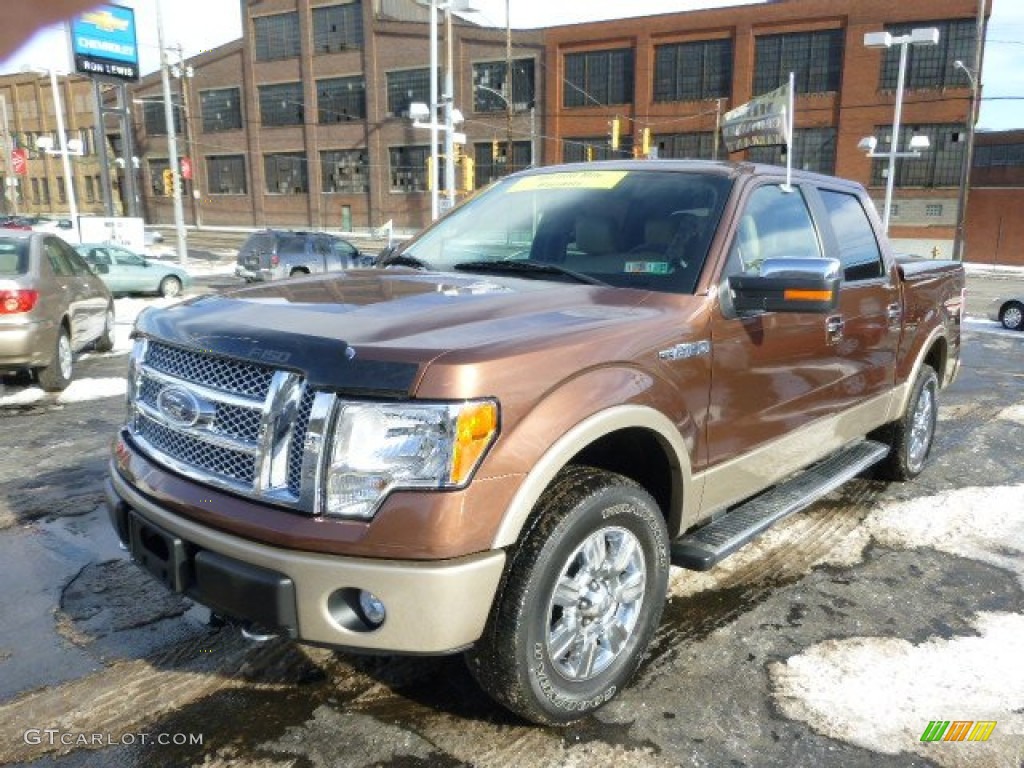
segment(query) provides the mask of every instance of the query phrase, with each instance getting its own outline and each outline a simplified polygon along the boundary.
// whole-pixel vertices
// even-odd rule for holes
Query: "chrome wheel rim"
[[[929,449],[934,426],[934,417],[935,401],[933,387],[927,384],[922,390],[918,398],[912,418],[908,456],[908,463],[913,471],[917,471],[922,465]]]
[[[180,294],[181,287],[180,282],[174,278],[165,278],[162,292],[165,297],[172,298]]]
[[[1020,329],[1024,315],[1020,307],[1013,306],[1006,309],[1003,314],[1003,325],[1009,329]]]
[[[581,543],[566,561],[557,580],[547,611],[548,621],[545,642],[547,654],[558,673],[568,680],[578,682],[589,680],[605,671],[619,656],[636,630],[646,588],[646,563],[640,542],[634,534],[622,527],[607,527],[594,532]]]
[[[73,361],[70,341],[67,335],[63,333],[58,337],[57,358],[57,362],[63,379],[67,380],[71,378],[72,374]]]

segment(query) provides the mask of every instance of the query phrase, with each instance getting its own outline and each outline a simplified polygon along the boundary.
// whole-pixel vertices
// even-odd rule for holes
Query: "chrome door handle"
[[[902,304],[894,303],[887,306],[887,316],[888,320],[891,325],[897,325],[901,323],[903,315]]]
[[[831,316],[826,319],[825,327],[827,340],[829,344],[837,344],[842,339],[845,323],[841,316]]]

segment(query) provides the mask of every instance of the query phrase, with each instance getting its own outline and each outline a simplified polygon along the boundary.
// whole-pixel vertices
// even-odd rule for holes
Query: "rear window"
[[[249,238],[243,246],[242,251],[249,252],[272,252],[274,247],[274,236],[271,234],[256,234],[249,237]]]
[[[13,276],[25,274],[28,270],[28,241],[8,239],[0,239],[0,276]]]

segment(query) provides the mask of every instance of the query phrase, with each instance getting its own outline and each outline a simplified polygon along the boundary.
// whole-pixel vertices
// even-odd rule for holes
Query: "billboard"
[[[90,11],[75,17],[70,24],[71,47],[76,71],[82,74],[131,81],[139,80],[139,62],[134,9],[111,4],[103,4]]]

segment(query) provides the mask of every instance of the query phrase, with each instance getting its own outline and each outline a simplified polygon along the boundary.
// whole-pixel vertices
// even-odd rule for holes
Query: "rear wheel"
[[[299,277],[306,276],[310,274],[309,270],[305,268],[295,268],[289,273],[289,277]]]
[[[182,283],[180,279],[175,276],[169,275],[161,280],[158,290],[161,295],[166,298],[173,298],[179,296],[182,290]]]
[[[1018,302],[1010,302],[1001,309],[1000,316],[1000,322],[1007,330],[1024,330],[1024,305]]]
[[[47,391],[61,391],[69,385],[73,375],[73,368],[74,362],[69,333],[66,327],[62,326],[59,331],[56,339],[53,357],[50,364],[38,371],[38,380],[41,387]]]
[[[877,467],[877,476],[890,480],[910,480],[921,473],[933,443],[938,410],[938,378],[934,368],[924,364],[919,372],[913,386],[906,411],[900,420],[888,426],[883,433],[875,433],[890,445],[890,453]]]
[[[538,516],[511,558],[506,577],[483,636],[467,657],[470,669],[482,688],[499,703],[527,719],[540,724],[564,724],[583,717],[611,700],[636,672],[659,621],[665,600],[669,570],[668,539],[664,518],[651,496],[628,478],[588,467],[569,467],[560,474],[538,502]]]

